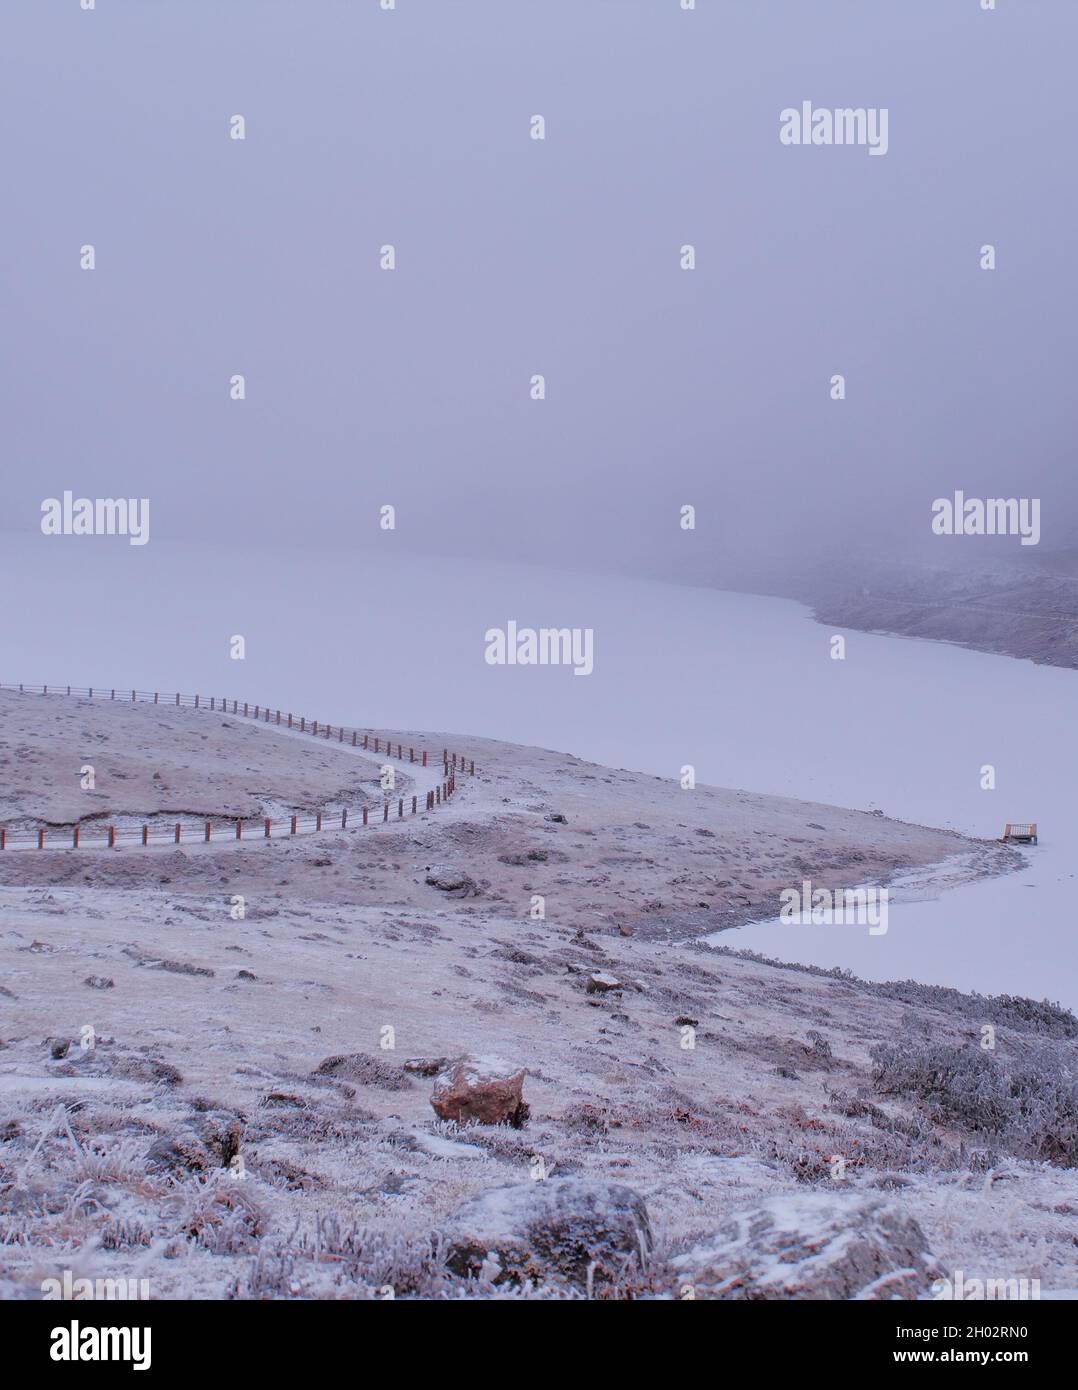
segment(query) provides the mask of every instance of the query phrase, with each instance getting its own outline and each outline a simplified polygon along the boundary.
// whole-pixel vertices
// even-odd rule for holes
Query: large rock
[[[523,1100],[524,1068],[516,1068],[496,1057],[483,1057],[467,1057],[456,1060],[436,1077],[431,1098],[431,1105],[440,1118],[461,1123],[472,1121],[488,1124],[508,1123],[519,1129],[528,1117],[528,1108]]]
[[[490,1190],[460,1207],[447,1234],[448,1267],[461,1277],[483,1276],[495,1283],[566,1282],[588,1291],[643,1270],[654,1242],[647,1210],[642,1197],[629,1187],[604,1181],[572,1177],[536,1181]]]
[[[714,1236],[670,1260],[682,1297],[755,1300],[878,1300],[913,1299],[927,1291],[935,1272],[925,1237],[917,1224],[881,1199],[852,1195],[845,1198],[829,1193],[796,1193],[767,1200],[758,1206],[732,1215]]]
[[[443,865],[427,866],[425,882],[429,885],[434,886],[450,896],[459,897],[478,896],[478,888],[473,878],[457,866]]]

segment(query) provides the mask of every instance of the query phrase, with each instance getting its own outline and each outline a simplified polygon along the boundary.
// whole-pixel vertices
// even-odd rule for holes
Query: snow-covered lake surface
[[[108,537],[6,537],[0,567],[5,595],[0,679],[199,691],[286,707],[335,722],[469,733],[565,750],[596,761],[676,778],[691,763],[698,781],[835,803],[980,836],[996,836],[1005,821],[1037,820],[1042,836],[1022,873],[957,889],[935,900],[891,904],[888,934],[871,937],[865,927],[758,925],[723,934],[723,942],[791,960],[846,967],[870,979],[903,978],[1078,1003],[1075,845],[1078,841],[1078,674],[933,643],[848,632],[844,662],[830,659],[831,632],[793,602],[625,579],[411,556],[388,534],[383,547],[342,554],[175,548],[162,538],[140,548]],[[559,667],[488,667],[483,633],[512,619],[520,625],[594,629],[595,670],[585,678]],[[246,660],[229,659],[229,638],[246,638]],[[996,790],[979,786],[985,764],[995,768]]]

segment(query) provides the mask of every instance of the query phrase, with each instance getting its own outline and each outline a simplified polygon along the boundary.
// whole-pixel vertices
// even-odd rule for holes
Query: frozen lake
[[[316,552],[172,548],[166,539],[133,548],[120,538],[7,538],[0,566],[6,593],[0,680],[195,690],[293,708],[335,722],[470,733],[565,750],[593,760],[676,778],[684,763],[695,766],[697,781],[830,802],[984,836],[996,836],[1005,821],[1037,820],[1043,833],[1025,871],[922,902],[891,905],[888,934],[871,937],[863,927],[758,925],[723,934],[723,942],[791,960],[845,966],[870,979],[906,978],[1078,1004],[1074,911],[1078,674],[937,644],[848,632],[846,660],[830,659],[831,632],[793,602],[615,578],[406,555],[390,534],[383,545],[351,556]],[[564,667],[490,667],[484,661],[484,632],[512,620],[521,625],[594,629],[595,671],[582,679]],[[246,660],[229,660],[229,638],[246,637]],[[984,763],[996,768],[996,790],[979,787]]]

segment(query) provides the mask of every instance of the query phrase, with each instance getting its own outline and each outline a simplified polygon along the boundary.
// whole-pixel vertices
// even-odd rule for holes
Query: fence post
[[[388,822],[389,805],[388,801],[383,803],[383,822]]]
[[[0,850],[6,849],[6,841],[7,833],[6,828],[0,828]]]
[[[197,693],[194,698],[194,707],[199,710],[200,707],[200,697]]]
[[[474,760],[470,760],[470,775],[474,775],[475,771],[475,765]]]
[[[145,846],[148,844],[148,825],[144,824],[142,827],[142,845]]]
[[[44,839],[45,833],[44,829],[39,829],[38,834],[38,848],[40,849],[44,847]]]
[[[356,732],[353,732],[351,742],[353,747],[355,747],[357,742],[357,736]]]
[[[301,717],[301,722],[300,727],[301,731],[305,731],[305,717]]]
[[[363,741],[363,747],[366,751],[369,747],[369,735],[365,734]]]
[[[287,726],[290,730],[292,728],[293,718],[292,714],[290,712],[287,717]]]
[[[341,828],[344,829],[347,827],[347,807],[342,812]]]
[[[73,840],[72,844],[73,848],[79,848],[79,828],[76,824],[73,831]]]
[[[135,702],[136,698],[136,694],[135,690],[132,690],[131,695],[132,702]]]
[[[204,829],[205,842],[210,842],[211,838],[212,827],[210,821],[206,821]]]
[[[411,814],[414,815],[417,813],[417,796],[413,795],[411,802]]]
[[[404,813],[404,799],[400,797],[398,805],[398,819],[403,819]]]
[[[155,691],[154,696],[154,703],[155,705],[159,703],[159,693]]]
[[[368,818],[369,812],[367,807],[364,807],[362,811],[362,823],[365,828],[368,824]]]
[[[242,820],[237,820],[236,825],[236,839],[241,841],[242,835]]]
[[[294,836],[297,832],[297,816],[293,815],[291,818],[290,827],[290,834]]]
[[[181,840],[181,824],[176,822],[174,829],[175,839],[175,843],[179,844]]]
[[[270,838],[271,834],[271,819],[266,817],[264,825],[264,834],[265,838]]]
[[[427,752],[424,750],[422,754],[422,765],[424,768],[427,767],[427,763],[428,757]]]
[[[320,832],[322,829],[322,813],[318,812],[316,815],[316,832]]]
[[[175,696],[175,702],[176,706],[180,706],[180,693],[177,692]]]
[[[109,826],[108,831],[108,848],[115,848],[115,843],[116,831],[114,826]]]

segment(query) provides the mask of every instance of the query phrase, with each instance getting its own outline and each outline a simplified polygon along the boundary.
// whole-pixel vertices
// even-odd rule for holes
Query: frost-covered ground
[[[717,1294],[750,1287],[756,1296],[926,1296],[936,1276],[1038,1280],[1046,1294],[1071,1288],[1078,1146],[1065,1088],[1078,1028],[1072,1016],[1017,1000],[991,1001],[920,987],[878,987],[759,963],[694,945],[685,927],[711,916],[743,917],[796,871],[840,882],[963,855],[1006,869],[1009,852],[860,812],[619,772],[564,755],[468,739],[481,770],[446,807],[412,821],[294,841],[21,853],[0,862],[0,1248],[4,1295],[35,1298],[48,1278],[148,1279],[152,1297],[504,1297],[519,1203],[542,1206],[545,1224],[525,1240],[531,1297]],[[308,795],[370,781],[374,760],[204,712],[4,694],[0,712],[7,747],[22,750],[8,793],[25,817],[38,779],[54,780],[88,740],[104,752],[92,815],[162,792],[135,767],[152,752],[182,794],[209,811],[227,785],[246,807],[307,777]],[[431,1072],[455,1056],[496,1057],[523,1073],[524,1125],[454,1124],[434,1114]],[[951,1080],[929,1086],[878,1051],[902,1039],[902,1055]],[[109,781],[110,748],[123,749],[122,776]],[[467,1278],[467,1251],[492,1248]],[[996,1031],[991,1056],[979,1048],[986,1024]]]
[[[743,945],[786,959],[845,966],[875,980],[903,976],[980,991],[1015,992],[1078,1005],[1078,960],[1073,929],[1078,803],[1073,793],[1075,673],[933,643],[848,632],[845,661],[831,660],[831,632],[793,602],[650,582],[411,556],[390,533],[358,554],[171,549],[165,539],[139,549],[100,541],[97,565],[82,573],[78,537],[50,546],[42,537],[11,542],[0,556],[0,575],[18,600],[7,612],[3,680],[66,681],[212,691],[292,707],[332,721],[468,733],[568,751],[604,764],[674,779],[691,763],[699,782],[845,805],[981,837],[998,835],[1007,820],[1037,820],[1042,833],[1026,871],[917,903],[893,905],[886,937],[840,927],[742,930]],[[595,673],[581,679],[565,668],[493,668],[484,664],[484,632],[509,621],[595,629]],[[229,637],[246,636],[247,660],[229,661]],[[994,768],[996,790],[981,790],[982,767]]]

